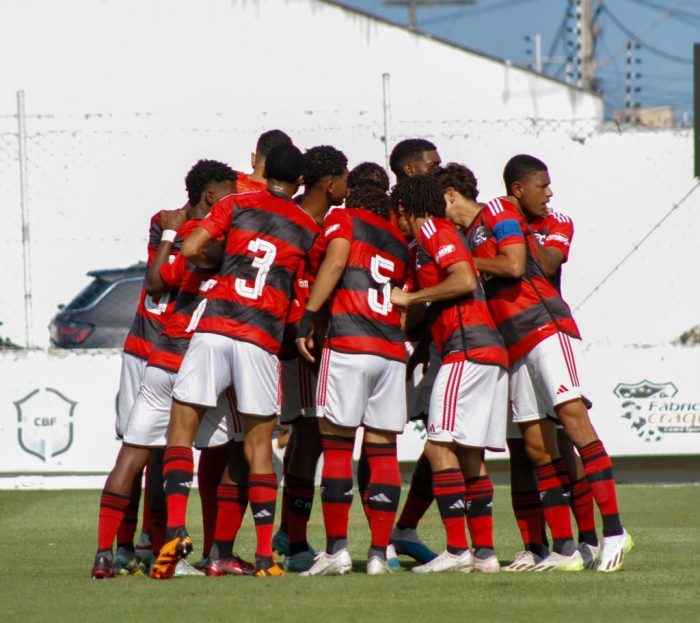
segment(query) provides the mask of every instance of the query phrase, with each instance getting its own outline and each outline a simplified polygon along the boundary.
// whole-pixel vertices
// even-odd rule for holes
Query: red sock
[[[526,549],[539,553],[544,546],[542,538],[545,522],[542,506],[540,500],[539,491],[511,492],[512,506],[518,527],[520,531],[523,542]]]
[[[448,469],[433,473],[433,492],[447,536],[447,550],[452,553],[461,553],[468,549],[468,543],[465,524],[465,486],[462,474],[459,469]]]
[[[354,445],[354,438],[331,435],[322,435],[322,444],[324,461],[322,473],[321,494],[323,514],[327,541],[327,553],[335,553],[335,543],[347,541],[348,520],[350,507],[353,499],[352,456]],[[340,543],[340,547],[346,546]]]
[[[221,484],[217,489],[217,507],[215,533],[213,539],[217,546],[217,558],[230,558],[233,554],[233,546],[242,522],[248,502],[248,489],[246,485],[228,484]]]
[[[198,468],[197,479],[201,505],[203,525],[203,556],[206,557],[209,553],[212,544],[217,523],[217,489],[227,462],[227,445],[204,449],[200,453]]]
[[[369,483],[367,489],[367,506],[369,514],[369,522],[371,534],[371,549],[384,550],[389,543],[400,498],[401,486],[396,443],[365,443],[364,450],[366,454],[369,468]]]
[[[277,493],[277,479],[275,474],[256,474],[250,473],[248,481],[248,494],[256,532],[257,540],[256,557],[272,558],[272,541]]]
[[[554,552],[562,553],[564,544],[573,539],[571,523],[569,499],[567,495],[568,490],[563,485],[563,478],[557,470],[557,461],[536,467],[540,496],[545,518],[552,535]]]
[[[98,551],[111,550],[118,530],[124,516],[126,510],[129,504],[129,497],[112,493],[106,490],[103,490],[100,500],[98,527]]]
[[[284,504],[287,510],[287,533],[289,537],[289,553],[294,554],[308,549],[307,534],[307,528],[311,513],[314,494],[314,484],[313,480],[299,477],[289,473],[285,482],[286,497]]]
[[[432,503],[433,499],[433,489],[432,472],[429,461],[422,453],[416,464],[409,490],[403,509],[397,522],[397,527],[402,529],[407,528],[416,528],[418,523]]]
[[[616,487],[612,469],[612,463],[601,441],[597,440],[583,447],[579,451],[593,496],[602,516],[604,536],[612,536],[621,534],[623,530],[620,519],[616,493]]]
[[[583,478],[573,483],[571,490],[571,507],[575,517],[579,534],[579,541],[587,543],[594,546],[598,545],[595,524],[595,516],[592,491],[587,479]]]
[[[173,539],[177,530],[185,527],[186,521],[188,498],[192,483],[194,470],[193,459],[193,452],[191,447],[183,447],[173,446],[166,449],[164,457],[163,472],[164,487],[167,511],[167,537]]]
[[[465,500],[467,508],[467,522],[469,529],[472,548],[486,548],[493,549],[493,518],[492,507],[494,490],[492,482],[488,475],[469,479],[465,483]]]

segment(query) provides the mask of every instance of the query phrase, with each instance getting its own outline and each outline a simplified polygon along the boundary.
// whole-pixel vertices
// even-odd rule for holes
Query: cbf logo
[[[14,402],[17,411],[18,423],[18,441],[21,448],[26,452],[46,462],[67,451],[73,443],[73,424],[72,419],[75,407],[77,403],[69,399],[55,389],[47,388],[43,390],[35,389],[20,400]]]
[[[630,421],[630,428],[642,439],[647,442],[659,442],[665,434],[676,433],[700,433],[700,402],[674,400],[679,390],[672,382],[660,383],[645,380],[635,384],[618,384],[614,391],[615,395],[620,398],[623,411],[621,417]]]

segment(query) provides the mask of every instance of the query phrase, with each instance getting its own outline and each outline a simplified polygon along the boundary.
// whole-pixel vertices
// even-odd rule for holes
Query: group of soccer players
[[[97,551],[91,575],[97,579],[130,573],[165,579],[181,574],[280,576],[291,570],[305,576],[345,574],[353,568],[348,548],[348,518],[353,495],[353,450],[358,427],[364,430],[356,480],[371,536],[366,573],[379,576],[400,569],[399,555],[415,558],[414,573],[462,572],[619,570],[633,542],[620,521],[611,462],[591,423],[576,368],[582,338],[560,291],[561,266],[567,260],[574,229],[570,218],[550,211],[551,182],[546,164],[531,155],[516,155],[504,167],[505,196],[480,204],[474,172],[459,163],[442,166],[436,145],[424,139],[406,139],[394,147],[389,163],[397,183],[392,189],[384,168],[368,161],[349,171],[346,155],[327,144],[301,152],[284,132],[272,129],[259,137],[248,176],[218,161],[199,160],[186,175],[186,207],[154,215],[149,233],[147,274],[135,319],[124,346],[117,428],[123,443],[100,499]],[[492,508],[493,488],[484,459],[485,450],[501,451],[510,450],[512,504],[524,549],[502,568],[494,550]],[[397,518],[401,487],[396,441],[409,419],[423,419],[428,435],[401,513]],[[203,560],[194,568],[184,560],[194,547],[185,523],[194,470],[193,446],[201,451],[197,470],[204,526]],[[327,546],[317,554],[307,541],[317,462],[322,455],[321,499]],[[446,549],[437,555],[421,542],[416,527],[434,499],[445,529]],[[285,454],[281,518],[274,536],[278,482],[273,468],[272,437],[279,423],[292,428]],[[234,543],[249,505],[258,542],[253,563],[234,555]],[[134,545],[143,471],[146,475],[142,534]],[[602,517],[602,542],[597,541],[595,506]],[[572,511],[578,527],[578,543],[573,539]]]

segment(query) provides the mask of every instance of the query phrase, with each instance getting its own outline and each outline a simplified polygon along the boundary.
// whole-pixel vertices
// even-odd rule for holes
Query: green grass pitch
[[[588,572],[569,574],[439,574],[421,577],[410,573],[411,562],[406,558],[403,570],[390,576],[368,577],[364,574],[369,533],[357,497],[351,511],[350,544],[356,566],[353,573],[346,577],[303,578],[292,575],[282,578],[225,577],[221,578],[186,578],[156,582],[143,577],[125,577],[95,582],[88,578],[95,547],[98,491],[0,491],[0,621],[14,621],[193,621],[420,621],[425,623],[479,621],[612,621],[700,621],[700,486],[623,485],[618,488],[624,523],[635,539],[636,547],[626,559],[624,571],[612,575]],[[507,562],[519,548],[519,538],[510,509],[508,488],[497,486],[494,506],[497,554]],[[433,506],[419,529],[427,544],[440,551],[444,542],[439,516]],[[249,559],[254,549],[253,528],[248,514],[235,549]],[[319,548],[324,540],[319,500],[317,496],[310,526],[310,541]],[[197,493],[193,492],[190,507],[191,530],[197,547],[202,543]]]

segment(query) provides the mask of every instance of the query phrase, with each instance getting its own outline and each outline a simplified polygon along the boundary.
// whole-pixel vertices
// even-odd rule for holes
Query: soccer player
[[[250,163],[253,170],[249,175],[241,172],[237,172],[237,192],[249,192],[265,190],[267,187],[267,181],[265,177],[265,165],[267,156],[272,148],[280,144],[293,144],[291,139],[284,131],[277,129],[273,129],[262,133],[257,140],[255,151],[250,154]]]
[[[183,276],[184,266],[177,258],[176,252],[190,223],[205,216],[214,203],[234,190],[236,173],[226,165],[215,161],[201,160],[189,171],[185,181],[189,201],[186,208],[170,212],[162,212],[152,220],[150,244],[156,244],[154,232],[158,232],[158,244],[149,267],[145,282],[146,297],[142,301],[141,309],[158,318],[158,325],[167,322],[174,309],[177,293]],[[129,426],[132,422],[131,416],[143,397],[140,391],[127,421],[123,421],[125,438],[113,469],[108,477],[101,497],[98,532],[98,546],[92,573],[92,578],[99,579],[114,576],[114,564],[112,554],[112,545],[115,537],[126,516],[134,482],[140,479],[142,470],[151,456],[150,448],[140,443],[130,443],[128,436]],[[155,321],[149,323],[141,322],[138,316],[134,326],[141,327],[141,332],[132,331],[131,342],[141,349],[142,353],[152,354],[153,345],[159,338],[151,332],[155,329]],[[165,295],[156,303],[151,297],[157,293]]]
[[[312,365],[301,357],[294,341],[296,337],[295,323],[299,321],[305,301],[295,300],[292,314],[287,320],[287,328],[280,357],[283,370],[283,401],[280,425],[291,425],[291,438],[285,450],[283,500],[281,525],[273,539],[274,550],[285,555],[284,568],[290,571],[306,571],[313,565],[315,553],[307,542],[307,526],[312,509],[316,468],[321,451],[321,442],[315,410],[316,373]],[[315,146],[304,152],[304,193],[299,205],[320,227],[330,209],[343,203],[347,194],[348,169],[346,155],[332,146]],[[297,288],[308,292],[310,276],[304,276]],[[314,258],[310,262],[318,267],[321,258]]]
[[[385,556],[400,495],[400,482],[395,435],[402,432],[405,424],[405,348],[400,313],[390,302],[391,287],[403,285],[407,269],[408,249],[402,235],[388,220],[389,204],[384,190],[360,187],[348,195],[345,210],[333,210],[326,219],[324,233],[327,250],[299,325],[297,343],[302,354],[310,361],[314,361],[312,328],[316,313],[331,298],[329,326],[324,344],[316,398],[324,457],[321,491],[327,550],[319,554],[313,566],[301,575],[341,575],[351,571],[352,563],[347,547],[349,509],[353,498],[352,458],[356,428],[364,425],[364,447],[369,465],[368,503],[371,544],[368,554],[367,573],[371,575],[391,573]]]
[[[532,236],[533,250],[543,271],[560,293],[562,265],[567,261],[574,231],[572,218],[549,210],[548,205],[552,195],[547,167],[542,161],[530,155],[520,154],[510,159],[503,170],[507,194],[516,198],[522,214]],[[508,442],[511,459],[511,490],[513,507],[525,547],[505,570],[522,571],[532,567],[547,554],[541,534],[544,521],[534,469],[530,465],[519,428],[511,423],[508,428]],[[557,444],[571,481],[570,502],[578,526],[579,542],[578,548],[584,560],[586,568],[593,569],[599,558],[599,544],[596,532],[593,497],[582,462],[562,428],[557,425]]]
[[[226,500],[231,496],[227,492],[224,499],[220,497],[221,476],[227,466],[231,470],[229,453],[232,447],[226,445],[207,447],[204,452],[200,452],[197,473],[197,479],[202,510],[203,527],[202,560],[194,565],[198,567],[206,567],[214,574],[214,567],[207,564],[216,528],[217,518],[217,507],[224,504],[224,517],[236,507]],[[267,155],[272,148],[279,144],[291,144],[291,138],[278,128],[261,133],[256,143],[255,150],[250,156],[252,173],[248,174],[237,171],[236,186],[236,193],[266,190],[266,180],[264,176],[265,162]],[[178,575],[181,568],[189,566],[186,560],[182,560],[175,575]],[[198,447],[195,439],[195,447]]]
[[[417,561],[423,563],[429,562],[437,555],[422,542],[417,533],[417,525],[433,501],[432,486],[432,475],[429,460],[422,453],[416,464],[403,509],[392,532],[391,542],[397,554],[409,555]],[[395,145],[390,155],[390,167],[398,183],[410,177],[430,175],[439,170],[441,159],[436,147],[432,142],[421,138],[412,138],[401,141]],[[427,366],[429,353],[426,349],[424,354],[418,341],[415,346],[417,350],[411,357],[410,368],[418,359],[422,358]],[[428,388],[434,372],[434,366],[432,371],[428,368],[423,390]],[[396,209],[401,200],[396,188],[392,192],[392,201]],[[423,416],[423,423],[427,423],[426,414],[422,413],[415,417]],[[398,566],[398,560],[392,559],[392,566]],[[437,363],[435,358],[433,366]]]
[[[632,540],[621,524],[611,462],[590,420],[582,395],[576,367],[577,354],[580,350],[580,335],[569,308],[540,265],[534,243],[520,212],[514,204],[518,199],[499,198],[490,202],[466,223],[466,235],[474,255],[477,269],[486,276],[484,285],[490,310],[508,350],[510,363],[509,381],[514,420],[520,427],[529,458],[535,466],[539,492],[546,520],[552,534],[553,551],[532,569],[536,571],[581,571],[585,563],[573,540],[568,493],[570,482],[565,466],[560,459],[556,441],[556,425],[546,414],[554,414],[581,456],[588,481],[603,519],[604,542],[598,571],[609,572],[621,569],[623,556],[632,546]]]
[[[249,465],[248,494],[257,536],[255,576],[284,576],[284,572],[273,560],[271,543],[278,483],[272,464],[272,438],[280,403],[280,378],[278,357],[296,275],[318,238],[317,224],[291,200],[301,182],[303,155],[294,145],[277,145],[268,153],[265,170],[268,191],[230,196],[215,205],[210,214],[183,243],[182,255],[196,264],[209,265],[204,251],[211,240],[225,235],[225,253],[217,284],[209,293],[175,383],[164,468],[167,521],[166,542],[151,571],[152,579],[171,578],[177,562],[191,552],[192,541],[185,528],[187,505],[193,472],[191,444],[204,412],[216,404],[218,396],[229,386],[233,386],[237,410],[243,421],[245,455]]]
[[[483,457],[484,449],[504,451],[508,388],[507,383],[508,353],[489,313],[482,286],[477,278],[473,260],[453,224],[445,219],[445,201],[440,184],[433,177],[417,177],[401,181],[402,209],[418,242],[415,270],[420,289],[410,293],[395,287],[391,297],[392,303],[404,308],[417,303],[431,303],[429,310],[432,337],[443,359],[431,393],[425,453],[431,465],[433,476],[433,491],[447,535],[447,548],[434,559],[413,569],[417,574],[462,570],[497,572],[500,568],[494,551],[492,512],[493,486],[487,474]],[[469,518],[473,536],[473,556],[469,549],[465,526],[465,508]]]

